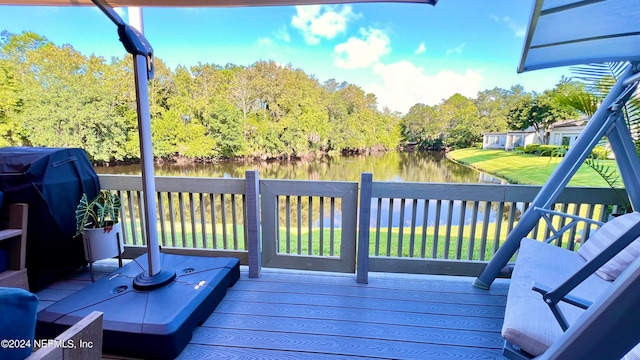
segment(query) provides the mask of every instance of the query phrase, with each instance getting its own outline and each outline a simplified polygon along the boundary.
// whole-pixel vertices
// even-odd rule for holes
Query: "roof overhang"
[[[640,2],[636,0],[535,0],[529,24],[518,72],[555,67],[581,64],[620,61],[640,61]]]
[[[359,0],[258,0],[106,0],[105,2],[112,7],[126,7],[130,6],[141,7],[231,7],[254,6],[295,5],[328,4],[355,3],[364,2],[387,2],[419,3],[435,5],[438,0]],[[0,0],[0,5],[66,6],[94,6],[91,0]]]

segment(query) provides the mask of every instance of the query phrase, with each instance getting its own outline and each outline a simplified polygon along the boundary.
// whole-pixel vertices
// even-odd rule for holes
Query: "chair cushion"
[[[591,260],[633,226],[640,222],[640,213],[634,212],[619,216],[607,222],[591,235],[587,241],[579,248],[578,253],[587,261]],[[630,263],[640,255],[640,238],[638,238],[595,272],[597,275],[606,280],[613,281],[628,267]]]
[[[0,287],[0,339],[6,340],[17,341],[9,344],[14,346],[9,347],[5,345],[0,347],[0,359],[7,360],[20,359],[24,359],[31,354],[34,339],[38,300],[35,295],[23,289],[17,288],[10,288]]]
[[[581,256],[574,252],[550,244],[526,238],[521,241],[520,248],[511,280],[508,294],[502,333],[503,338],[531,355],[537,356],[545,352],[555,340],[562,336],[563,332],[556,319],[540,294],[532,290],[533,283],[537,282],[549,288],[555,288],[580,269],[586,262]],[[593,302],[611,283],[596,276],[592,275],[569,293]],[[560,302],[559,307],[567,319],[569,324],[573,324],[585,310]]]

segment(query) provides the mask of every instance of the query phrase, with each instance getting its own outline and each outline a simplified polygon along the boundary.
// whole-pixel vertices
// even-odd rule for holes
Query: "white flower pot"
[[[85,254],[85,259],[90,262],[98,260],[116,257],[124,251],[121,223],[116,223],[109,232],[105,232],[105,228],[95,228],[97,229],[88,228],[84,229],[84,235],[83,235]],[[118,243],[120,243],[120,247],[118,247]]]

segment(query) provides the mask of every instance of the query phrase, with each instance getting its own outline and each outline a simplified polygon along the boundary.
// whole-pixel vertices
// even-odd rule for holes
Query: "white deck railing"
[[[274,267],[349,272],[353,273],[356,266],[356,227],[360,216],[359,245],[360,256],[367,254],[371,271],[433,273],[438,274],[474,275],[492,256],[538,192],[538,186],[421,183],[375,182],[364,180],[360,182],[261,180],[256,185],[260,195],[259,204],[247,204],[247,182],[243,179],[179,177],[156,177],[159,239],[164,252],[212,256],[220,255],[237,257],[245,264],[249,263],[250,234],[261,234],[261,258],[263,266]],[[121,213],[125,243],[131,257],[145,251],[146,237],[141,216],[142,185],[140,176],[100,175],[101,188],[117,191],[123,202]],[[608,205],[615,204],[619,197],[613,190],[604,188],[566,188],[558,200],[555,210],[602,221],[606,219]],[[555,240],[555,245],[573,248],[579,239],[588,237],[590,228],[581,224]],[[542,240],[549,237],[552,230],[542,219],[528,236]],[[564,226],[559,216],[555,221],[556,229]],[[248,208],[260,213],[248,215]],[[362,193],[358,207],[358,187]],[[247,219],[259,219],[252,225]]]

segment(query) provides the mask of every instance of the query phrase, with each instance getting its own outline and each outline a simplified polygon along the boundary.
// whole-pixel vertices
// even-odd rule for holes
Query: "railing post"
[[[368,284],[369,258],[370,228],[371,201],[372,191],[372,173],[361,173],[360,191],[359,212],[358,252],[357,259],[357,266],[356,277],[357,283]]]
[[[245,172],[246,190],[246,195],[247,217],[245,226],[247,226],[249,275],[250,278],[260,278],[262,265],[261,246],[260,212],[259,199],[260,192],[259,189],[259,176],[258,171],[253,170],[249,170]]]

